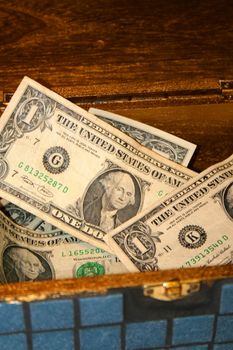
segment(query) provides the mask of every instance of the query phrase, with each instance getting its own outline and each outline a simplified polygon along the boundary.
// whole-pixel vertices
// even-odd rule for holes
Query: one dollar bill
[[[126,133],[133,138],[138,142],[143,145],[157,152],[163,156],[184,166],[188,166],[190,160],[196,148],[196,145],[192,143],[173,135],[151,126],[145,124],[140,122],[117,114],[94,108],[90,108],[89,112],[109,123],[113,126]]]
[[[3,200],[1,202],[3,206],[0,212],[0,225],[1,229],[0,244],[0,254],[1,258],[0,269],[0,282],[5,283],[51,279],[76,278],[108,274],[123,273],[127,271],[123,264],[113,255],[100,248],[91,245],[80,240],[76,237],[70,235],[45,222],[41,219],[19,207]]]
[[[227,264],[233,262],[233,155],[227,159],[209,168],[177,190],[162,199],[127,223],[121,226],[121,230],[116,229],[112,234],[106,236],[106,241],[125,265],[129,271],[150,271],[163,269]]]
[[[194,176],[194,172],[161,156],[141,145],[125,134],[29,78],[25,77],[16,91],[0,120],[0,196],[34,214],[45,221],[82,240],[104,249],[108,249],[103,239],[104,235],[128,220],[162,196],[180,186]]]

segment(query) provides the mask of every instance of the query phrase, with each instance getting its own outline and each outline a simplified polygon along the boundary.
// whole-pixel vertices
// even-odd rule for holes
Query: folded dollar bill
[[[168,195],[140,214],[121,226],[121,229],[116,229],[110,234],[105,236],[106,241],[125,265],[129,271],[150,271],[162,269],[228,264],[233,262],[233,155],[227,159],[209,168],[188,182],[180,188]]]
[[[80,240],[76,237],[70,235],[45,222],[41,219],[19,207],[11,203],[1,200],[2,207],[0,213],[0,225],[1,229],[0,244],[0,254],[1,258],[0,269],[0,282],[4,283],[52,279],[75,278],[86,277],[98,275],[122,273],[127,272],[127,270],[117,257],[107,252],[102,249],[91,245]]]
[[[127,135],[29,78],[25,77],[10,101],[0,120],[0,196],[37,216],[71,235],[105,250],[108,248],[103,239],[104,235],[128,220],[147,207],[159,198],[183,184],[196,174],[192,171],[163,157],[141,145]]]
[[[117,114],[94,108],[90,108],[89,112],[95,115],[105,121],[109,123],[113,126],[126,133],[133,138],[138,142],[143,145],[157,152],[163,156],[168,158],[171,160],[181,164],[184,166],[187,166],[196,148],[196,145],[192,143],[182,139],[172,134],[170,134],[154,127],[145,124]]]

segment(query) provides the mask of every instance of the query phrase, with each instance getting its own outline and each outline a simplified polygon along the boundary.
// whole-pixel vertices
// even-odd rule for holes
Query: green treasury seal
[[[74,274],[76,278],[83,277],[90,277],[98,275],[103,275],[105,274],[105,270],[104,266],[96,262],[88,262],[80,266],[75,270],[75,274]]]

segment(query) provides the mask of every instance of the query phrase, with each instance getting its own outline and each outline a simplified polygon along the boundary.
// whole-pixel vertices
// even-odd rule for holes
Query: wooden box
[[[197,144],[197,150],[189,166],[193,170],[200,172],[209,166],[230,156],[232,152],[233,110],[232,100],[233,86],[233,58],[231,26],[233,9],[231,3],[214,1],[209,4],[193,1],[188,2],[178,1],[168,3],[148,1],[140,3],[134,1],[114,2],[111,7],[106,0],[97,2],[89,0],[85,2],[59,1],[53,8],[49,2],[23,1],[0,5],[3,31],[0,55],[0,69],[1,107],[2,111],[23,75],[28,75],[86,109],[92,106],[111,111],[149,124]],[[213,267],[94,277],[68,280],[60,280],[0,285],[0,349],[37,350],[41,349],[88,350],[143,350],[161,349],[192,350],[233,350],[233,265]]]

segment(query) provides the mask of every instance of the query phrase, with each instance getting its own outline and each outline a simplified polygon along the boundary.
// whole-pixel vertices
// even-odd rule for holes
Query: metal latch
[[[144,285],[143,290],[144,288],[144,294],[145,296],[149,296],[155,299],[167,301],[170,301],[184,298],[185,297],[200,290],[200,281],[188,281],[182,282],[178,280],[171,280],[171,281],[160,283],[162,284],[148,285]]]

